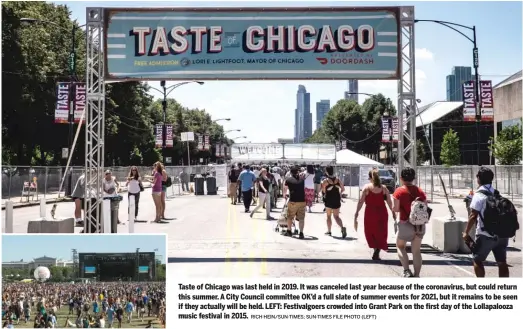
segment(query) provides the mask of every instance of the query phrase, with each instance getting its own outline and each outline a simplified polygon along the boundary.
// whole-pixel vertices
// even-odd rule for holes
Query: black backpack
[[[480,217],[483,222],[484,227],[483,228],[488,234],[502,238],[510,238],[514,237],[519,229],[519,225],[517,215],[517,210],[510,200],[500,195],[496,189],[494,193],[484,190],[480,190],[476,192],[486,196],[486,203],[483,217],[480,212]]]
[[[163,186],[167,187],[171,187],[172,185],[172,180],[170,176],[168,176],[165,182],[162,183]]]

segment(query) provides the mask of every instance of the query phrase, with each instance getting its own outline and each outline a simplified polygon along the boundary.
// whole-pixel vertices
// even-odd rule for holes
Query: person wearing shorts
[[[287,230],[285,235],[291,237],[292,235],[292,223],[295,218],[299,223],[299,238],[304,240],[304,233],[305,209],[306,205],[305,198],[305,180],[299,174],[299,167],[296,166],[291,169],[291,176],[286,179],[284,185],[284,194],[285,198],[290,197],[287,206]],[[290,195],[287,197],[287,189]]]
[[[507,250],[509,242],[509,238],[500,238],[489,233],[484,228],[484,224],[482,219],[486,208],[487,196],[481,193],[475,192],[470,204],[470,213],[468,222],[465,230],[462,234],[465,241],[469,238],[469,233],[476,223],[475,242],[475,247],[473,251],[473,264],[476,277],[485,277],[484,263],[491,251],[498,266],[498,273],[499,277],[509,277],[509,267],[507,263]],[[481,167],[476,176],[479,187],[477,191],[487,191],[494,194],[496,190],[491,186],[494,179],[494,174],[491,169],[485,167]]]
[[[414,226],[409,221],[411,210],[411,205],[418,197],[420,202],[427,202],[426,194],[418,187],[413,184],[416,178],[414,169],[407,167],[402,170],[400,178],[402,186],[396,189],[393,195],[393,211],[399,213],[399,219],[396,245],[399,259],[404,269],[403,277],[419,277],[422,265],[422,259],[421,250],[422,240],[426,231],[425,225]],[[414,274],[410,269],[409,258],[405,247],[407,242],[411,242],[411,250],[413,257]]]
[[[315,202],[318,203],[319,201],[319,196],[322,190],[322,178],[324,174],[322,170],[321,169],[320,165],[316,165],[316,167],[314,173],[314,182],[315,198]]]
[[[159,223],[161,222],[162,214],[163,210],[162,209],[162,204],[161,200],[162,196],[162,185],[163,177],[162,173],[163,169],[161,163],[157,162],[155,165],[153,173],[153,178],[151,182],[152,184],[152,196],[156,209],[156,216],[154,222]]]

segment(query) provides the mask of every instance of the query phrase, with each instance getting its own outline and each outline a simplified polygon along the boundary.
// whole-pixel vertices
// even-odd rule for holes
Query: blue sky
[[[71,249],[76,248],[78,252],[135,252],[137,247],[143,252],[154,252],[158,255],[162,255],[163,260],[166,258],[166,241],[163,235],[131,235],[113,234],[111,235],[2,235],[2,261],[18,261],[22,259],[29,261],[35,258],[45,256],[67,260],[72,260],[72,253]]]
[[[385,6],[414,5],[417,19],[443,20],[476,27],[479,52],[479,72],[484,80],[492,80],[495,84],[521,69],[522,57],[522,2],[398,2],[333,1],[297,2],[248,1],[234,2],[222,1],[204,2],[200,1],[182,2],[175,1],[163,2],[158,1],[140,2],[127,1],[85,2],[71,2],[55,2],[69,5],[73,18],[85,24],[85,7],[144,7],[145,3],[148,7],[201,6],[276,6],[280,7],[289,6]],[[314,123],[316,103],[322,99],[329,99],[332,105],[342,98],[348,82],[341,81],[285,81],[207,82],[202,86],[190,84],[175,90],[171,95],[184,105],[193,108],[205,109],[215,118],[232,118],[224,124],[225,130],[234,129],[242,129],[241,133],[230,133],[229,138],[246,135],[245,142],[270,142],[280,138],[292,138],[294,129],[294,110],[296,106],[296,93],[299,84],[304,84],[311,95],[311,110]],[[462,36],[447,28],[433,23],[417,23],[416,28],[416,40],[417,98],[422,100],[422,105],[439,100],[445,100],[446,94],[445,78],[450,72],[453,66],[472,66],[472,44]],[[397,81],[370,81],[360,81],[360,92],[373,94],[381,92],[397,103]],[[462,30],[466,34],[472,37],[472,31]],[[153,91],[154,97],[160,97],[159,93]],[[159,82],[150,84],[159,88]],[[360,95],[360,102],[366,99]]]

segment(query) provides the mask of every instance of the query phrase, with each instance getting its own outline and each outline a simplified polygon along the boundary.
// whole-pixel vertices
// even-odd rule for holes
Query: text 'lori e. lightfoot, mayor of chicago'
[[[172,54],[182,54],[189,51],[193,54],[205,53],[220,53],[228,43],[237,42],[235,38],[241,38],[241,47],[245,53],[256,53],[261,52],[266,53],[343,52],[356,51],[362,53],[373,50],[375,46],[375,31],[371,25],[364,24],[356,27],[349,25],[341,25],[335,28],[329,25],[324,25],[320,28],[308,25],[249,26],[244,32],[226,37],[235,39],[224,40],[225,36],[222,26],[192,26],[188,28],[181,26],[174,26],[169,30],[165,27],[159,26],[153,31],[151,27],[133,27],[131,32],[135,37],[136,56],[150,56]],[[152,33],[152,37],[148,42],[146,37]]]

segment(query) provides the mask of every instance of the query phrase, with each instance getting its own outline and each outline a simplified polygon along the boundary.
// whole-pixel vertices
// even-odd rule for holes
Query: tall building
[[[320,129],[324,118],[327,114],[330,109],[330,100],[319,100],[321,101],[316,103],[316,129]]]
[[[463,101],[463,96],[462,87],[464,82],[475,80],[474,79],[475,76],[472,75],[472,71],[471,67],[453,67],[451,74],[446,76],[446,101],[456,101],[460,102]]]
[[[349,89],[345,92],[344,99],[347,100],[353,100],[357,102],[358,102],[359,98],[358,96],[359,96],[358,92],[359,92],[358,84],[358,80],[351,79],[353,80],[348,80],[348,85],[347,83],[348,88],[346,89]]]
[[[297,95],[297,107],[295,110],[295,132],[294,139],[297,144],[301,142],[312,135],[312,115],[310,109],[310,93],[307,92],[305,86],[299,84]]]

